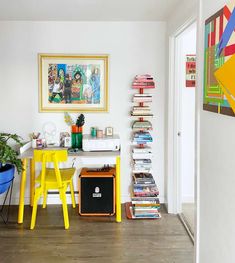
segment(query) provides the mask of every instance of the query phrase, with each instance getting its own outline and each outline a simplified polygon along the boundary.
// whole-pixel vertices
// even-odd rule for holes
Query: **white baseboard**
[[[182,199],[182,203],[194,203],[195,201],[195,197],[193,196],[183,196]]]

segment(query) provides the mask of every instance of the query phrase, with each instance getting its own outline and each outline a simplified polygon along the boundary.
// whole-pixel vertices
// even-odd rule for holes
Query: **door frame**
[[[167,185],[167,200],[166,204],[168,213],[177,214],[181,213],[181,184],[179,158],[180,146],[180,142],[178,133],[180,130],[180,115],[181,117],[180,101],[181,99],[179,87],[179,77],[178,70],[176,66],[177,58],[177,37],[184,31],[194,23],[197,23],[197,18],[198,17],[194,16],[190,18],[171,35],[169,37],[169,77],[168,100],[168,107],[167,130],[167,144],[166,163]],[[197,138],[197,130],[195,125],[195,138]],[[196,155],[196,145],[195,143],[195,157]],[[195,187],[196,185],[196,174],[195,176]],[[195,163],[195,171],[196,169],[196,161]]]

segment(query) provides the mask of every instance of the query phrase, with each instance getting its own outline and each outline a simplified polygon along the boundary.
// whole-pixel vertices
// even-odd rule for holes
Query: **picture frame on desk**
[[[63,112],[65,111],[70,112],[108,112],[108,73],[109,55],[81,55],[59,54],[38,54],[39,66],[39,112]]]

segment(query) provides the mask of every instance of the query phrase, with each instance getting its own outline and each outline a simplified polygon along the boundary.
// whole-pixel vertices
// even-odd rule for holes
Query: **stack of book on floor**
[[[154,115],[151,112],[151,110],[149,106],[133,106],[133,108],[131,112],[131,115],[134,116],[142,116],[151,117]]]
[[[141,103],[152,102],[152,94],[134,94],[133,98],[133,102]]]
[[[154,179],[151,173],[134,173],[133,176],[133,196],[131,200],[131,212],[133,217],[136,218],[160,218],[161,216],[159,212],[160,207],[160,203],[158,198],[159,192]]]
[[[152,76],[148,74],[144,74],[146,75],[136,75],[132,83],[132,88],[137,89],[143,88],[146,89],[151,88],[155,88],[155,83]]]
[[[152,142],[153,140],[151,134],[147,131],[137,131],[139,132],[134,132],[133,137],[133,143],[136,144],[140,145],[141,144],[147,144]],[[140,149],[141,151],[141,148]]]

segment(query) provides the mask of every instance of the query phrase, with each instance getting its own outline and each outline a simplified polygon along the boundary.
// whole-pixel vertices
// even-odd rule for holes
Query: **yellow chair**
[[[76,206],[75,202],[73,184],[72,179],[75,172],[75,168],[59,169],[59,162],[63,162],[67,161],[67,150],[34,150],[34,158],[35,162],[39,162],[42,163],[42,169],[39,176],[37,177],[36,182],[40,184],[35,190],[35,191],[30,229],[34,229],[36,220],[37,208],[38,201],[42,196],[44,197],[43,202],[43,208],[47,207],[46,206],[47,193],[49,189],[58,189],[62,203],[65,229],[69,229],[69,221],[67,205],[66,198],[66,191],[69,185],[70,187],[72,203],[73,208],[77,207]],[[54,168],[47,168],[46,165],[48,163],[53,163]]]

